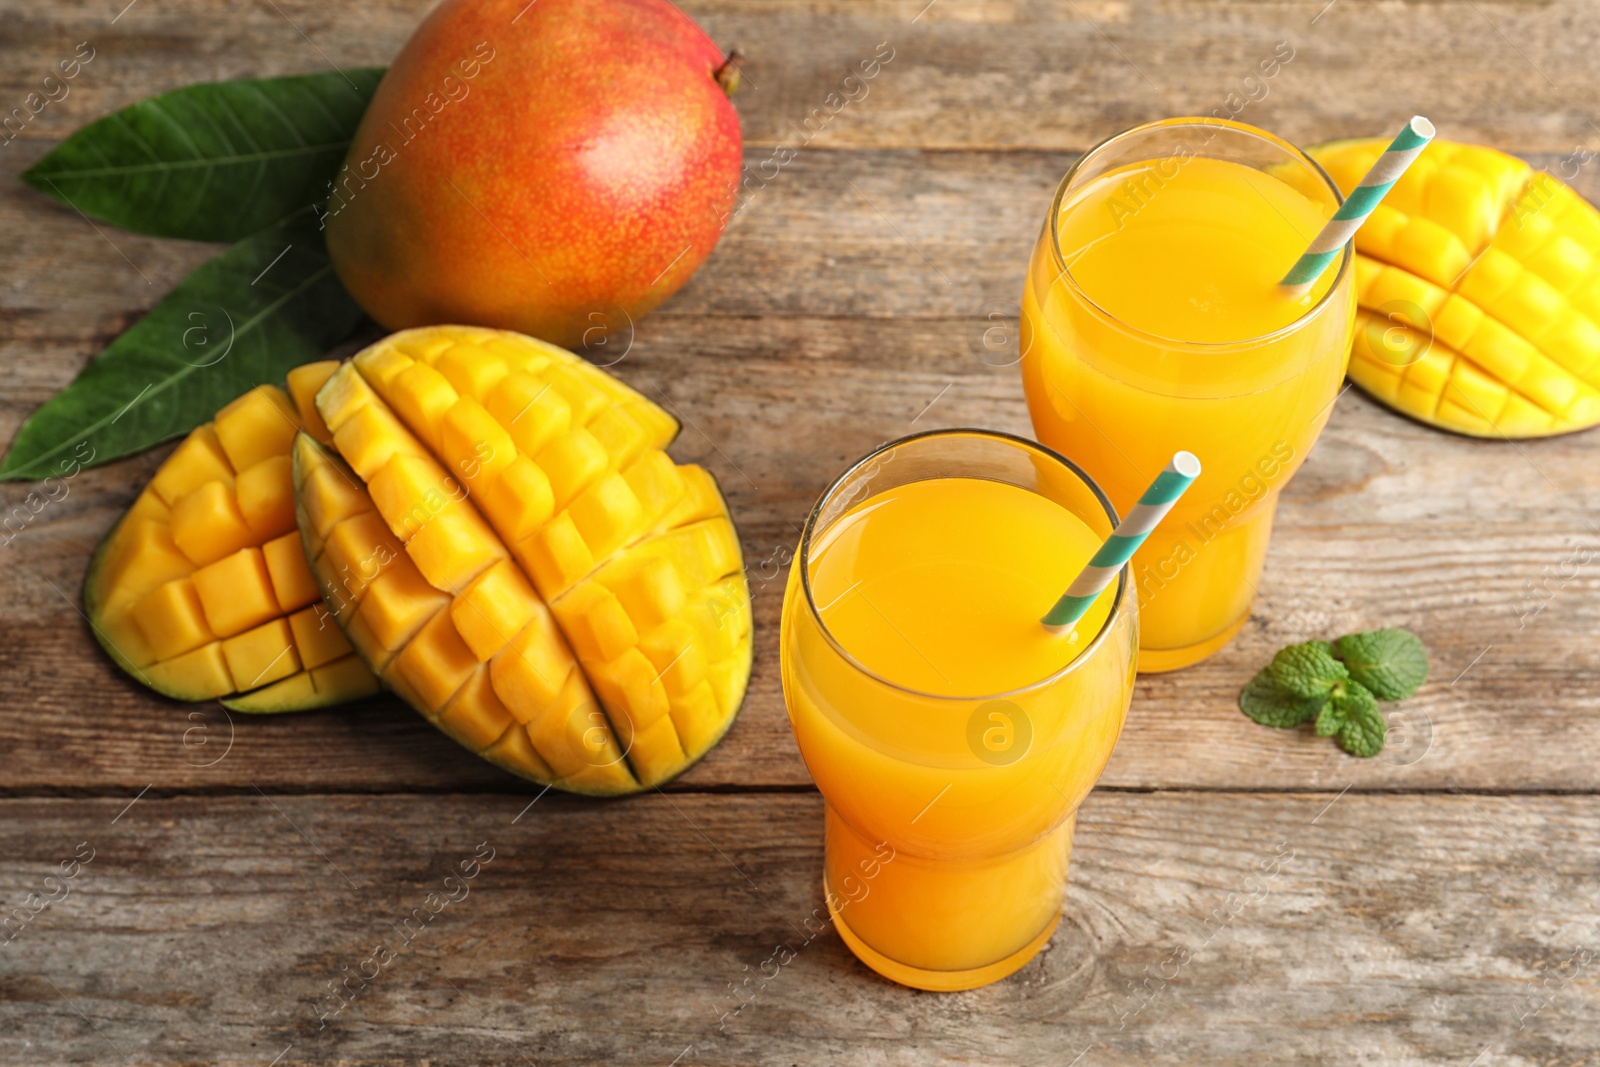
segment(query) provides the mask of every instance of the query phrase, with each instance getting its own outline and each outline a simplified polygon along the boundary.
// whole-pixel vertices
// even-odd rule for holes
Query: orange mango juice
[[[1131,694],[1135,624],[1115,582],[1068,637],[1054,637],[1038,621],[1110,531],[1109,516],[1091,513],[1095,526],[1040,491],[985,478],[944,476],[887,486],[844,510],[823,530],[810,525],[786,593],[781,644],[784,684],[790,718],[804,758],[827,802],[824,892],[842,937],[862,960],[891,979],[926,989],[964,989],[1001,978],[1026,962],[1050,938],[1062,906],[1075,809],[1101,772],[1120,731]]]
[[[1331,411],[1349,355],[1356,301],[1346,253],[1307,293],[1291,296],[1275,284],[1338,206],[1337,190],[1296,149],[1243,125],[1173,121],[1127,132],[1093,151],[1066,177],[1034,252],[1023,297],[1023,380],[1035,431],[1042,442],[1075,458],[1125,513],[1176,449],[1194,451],[1205,472],[1131,561],[1141,616],[1140,670],[1170,670],[1195,662],[1226,644],[1248,618],[1261,573],[1279,492],[1304,459]],[[1151,151],[1166,153],[1140,159],[1139,136],[1147,130]]]

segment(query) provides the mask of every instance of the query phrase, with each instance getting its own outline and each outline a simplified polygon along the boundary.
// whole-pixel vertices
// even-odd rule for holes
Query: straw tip
[[[1172,459],[1172,468],[1178,473],[1188,478],[1197,478],[1201,472],[1201,464],[1197,457],[1191,452],[1185,450],[1175,453]]]
[[[1425,139],[1430,139],[1435,136],[1436,130],[1433,124],[1426,118],[1419,115],[1412,118],[1408,124],[1411,131],[1418,136]]]

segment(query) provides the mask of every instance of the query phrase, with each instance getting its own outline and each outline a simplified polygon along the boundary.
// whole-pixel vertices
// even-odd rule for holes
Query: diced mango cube
[[[456,344],[440,352],[432,361],[432,366],[445,377],[461,396],[482,401],[509,371],[505,361],[483,347],[471,344]]]
[[[541,594],[548,600],[555,598],[594,568],[595,560],[568,512],[563,512],[546,524],[537,534],[518,545],[517,559],[531,575]]]
[[[526,737],[525,733],[495,694],[489,680],[488,667],[479,667],[448,702],[437,718],[436,724],[472,751],[486,750],[512,728]]]
[[[671,561],[661,556],[642,554],[635,558],[627,558],[597,573],[595,581],[609,589],[615,596],[639,633],[648,632],[676,617],[683,609],[686,599],[684,579],[679,570]]]
[[[337,614],[342,609],[341,598],[357,605],[364,598],[371,583],[406,551],[394,538],[376,511],[367,511],[343,520],[335,526],[328,536],[324,552],[333,583],[333,590],[324,587],[324,593]]]
[[[623,742],[628,762],[642,780],[660,783],[674,776],[686,765],[687,759],[680,742],[673,721],[664,715],[648,727],[634,730]],[[627,732],[619,724],[618,733]]]
[[[414,564],[402,553],[370,583],[358,610],[373,635],[385,650],[396,652],[434,615],[448,606],[452,599],[426,582]]]
[[[182,699],[194,701],[214,699],[235,691],[235,686],[224,656],[222,642],[216,641],[172,659],[155,663],[143,669],[143,673],[154,688]]]
[[[554,772],[538,753],[524,726],[519,723],[514,728],[506,730],[498,741],[480,753],[486,759],[506,770],[523,777],[548,782],[556,777]]]
[[[262,544],[261,549],[270,579],[275,601],[283,611],[294,611],[316,601],[320,596],[298,532],[291,532]]]
[[[373,502],[395,535],[404,544],[437,515],[466,498],[466,490],[429,456],[395,455],[369,479],[367,487]]]
[[[340,454],[363,481],[368,481],[396,454],[426,456],[426,451],[391,412],[374,403],[361,407],[334,431],[334,442]]]
[[[626,748],[633,732],[646,729],[668,713],[669,699],[656,669],[637,648],[629,648],[616,658],[606,663],[584,662],[585,670],[597,695],[609,713],[623,743]]]
[[[316,394],[316,406],[326,425],[336,442],[339,429],[359,411],[371,405],[381,403],[375,391],[359,373],[353,362],[341,366]]]
[[[518,454],[499,474],[493,483],[482,490],[475,499],[503,541],[513,545],[531,536],[550,518],[554,508],[553,496],[548,479],[542,470],[527,456]]]
[[[438,371],[424,363],[414,363],[395,377],[390,388],[383,393],[400,418],[418,438],[432,448],[437,449],[440,443],[440,424],[444,415],[459,399],[457,392]]]
[[[587,582],[577,586],[552,604],[552,609],[580,661],[606,661],[614,658],[633,646],[638,641],[638,632],[622,605],[610,590],[596,582]]]
[[[322,444],[332,444],[332,434],[316,408],[315,397],[340,365],[337,360],[323,360],[301,365],[290,370],[287,374],[288,391],[293,402],[302,428],[307,434]]]
[[[439,589],[454,593],[464,589],[476,577],[495,562],[506,557],[506,551],[494,533],[469,504],[452,504],[431,519],[406,544],[404,549],[430,584]]]
[[[456,631],[448,611],[437,612],[409,643],[395,656],[386,673],[392,672],[409,687],[432,717],[438,713],[478,666],[478,661]]]
[[[470,397],[461,397],[440,419],[440,438],[439,453],[474,486],[487,485],[517,457],[517,449],[511,437],[478,401]]]
[[[688,692],[673,697],[670,715],[678,736],[686,750],[693,752],[704,751],[712,745],[726,727],[727,722],[715,693],[708,681],[702,681]]]
[[[173,541],[196,566],[204,566],[257,541],[240,508],[231,484],[212,480],[202,485],[177,502],[173,509],[171,527]]]
[[[610,457],[613,468],[625,467],[635,461],[649,445],[649,439],[646,429],[625,409],[619,406],[612,405],[603,408],[595,414],[586,427]]]
[[[649,632],[641,639],[637,647],[651,663],[669,696],[674,700],[703,683],[706,676],[707,662],[706,651],[693,627],[680,618],[673,618]]]
[[[211,423],[196,428],[171,454],[152,479],[149,488],[169,507],[173,506],[181,499],[207,482],[220,481],[231,487],[234,472],[223,451]]]
[[[546,609],[534,614],[520,631],[491,660],[491,675],[497,692],[519,722],[528,723],[543,715],[558,698],[575,666],[572,653]]]
[[[452,601],[450,608],[457,630],[480,661],[487,661],[516,637],[535,615],[548,611],[516,564],[505,558],[490,567]]]
[[[534,458],[550,480],[555,509],[564,509],[570,501],[608,470],[609,458],[600,444],[588,431],[580,427],[573,429],[555,440]]]
[[[261,624],[279,614],[280,609],[273,594],[271,580],[261,548],[248,547],[194,572],[192,580],[210,628],[218,637],[227,638]]]
[[[619,474],[612,472],[601,477],[573,500],[567,511],[594,559],[604,560],[645,532],[642,506],[626,480]]]
[[[325,540],[337,524],[347,518],[373,509],[365,489],[354,480],[350,472],[331,462],[324,462],[307,472],[299,493],[300,504],[305,508],[313,533]]]
[[[134,609],[146,646],[157,660],[168,660],[216,639],[209,627],[193,582],[188,578],[178,578],[161,585],[141,598]]]
[[[271,620],[255,628],[222,641],[222,649],[236,691],[246,692],[298,672],[301,668],[295,649],[292,631],[287,619],[279,617]]]
[[[484,402],[487,409],[511,436],[519,451],[528,456],[536,456],[552,441],[566,434],[573,424],[571,409],[565,398],[546,381],[525,372],[513,371],[505,376],[488,395]]]
[[[284,392],[273,385],[262,385],[250,390],[223,407],[216,415],[214,425],[218,440],[234,472],[241,472],[271,457],[287,455],[293,440],[300,428],[293,404]]]
[[[111,547],[101,569],[101,584],[113,596],[107,606],[114,601],[115,594],[121,593],[124,600],[137,597],[163,583],[192,573],[196,567],[174,542],[169,527],[165,524],[151,519],[134,523],[124,534],[120,528],[118,539]]]
[[[291,456],[286,452],[269,458],[241,471],[237,476],[235,492],[239,509],[251,533],[253,540],[258,543],[295,530],[294,498]]]
[[[331,615],[320,603],[287,616],[299,660],[304,669],[310,670],[349,655],[352,651],[351,646]]]

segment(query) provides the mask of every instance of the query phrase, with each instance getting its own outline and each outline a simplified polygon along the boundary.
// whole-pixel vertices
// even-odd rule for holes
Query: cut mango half
[[[1600,423],[1600,212],[1562,182],[1520,160],[1485,147],[1435,140],[1426,148],[1355,235],[1359,312],[1348,375],[1374,398],[1419,421],[1467,435],[1496,438],[1539,437],[1584,429]],[[1308,151],[1348,195],[1385,147],[1383,139],[1333,142]]]
[[[743,701],[751,664],[751,611],[738,539],[713,476],[698,466],[675,464],[663,450],[678,433],[677,421],[649,400],[570,352],[516,333],[444,325],[403,331],[364,349],[329,378],[315,398],[333,447],[302,433],[293,446],[296,514],[325,601],[358,654],[385,684],[452,739],[516,775],[575,792],[619,795],[658,785],[685,770],[723,737]]]
[[[334,360],[297,367],[287,378],[294,399],[273,385],[260,386],[234,400],[177,446],[93,556],[84,585],[86,614],[100,643],[124,671],[156,691],[183,701],[221,699],[225,706],[246,712],[282,712],[327,706],[378,692],[378,685],[322,603],[295,521],[291,445],[302,429],[327,437],[311,399],[339,365]]]

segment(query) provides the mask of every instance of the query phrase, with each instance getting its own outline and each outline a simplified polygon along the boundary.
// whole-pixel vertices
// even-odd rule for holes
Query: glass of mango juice
[[[1335,183],[1303,151],[1265,131],[1233,121],[1182,117],[1139,126],[1103,141],[1072,165],[1056,192],[1028,268],[1020,334],[1024,388],[1035,431],[1042,442],[1076,459],[1124,512],[1179,447],[1197,454],[1205,472],[1133,557],[1131,574],[1141,612],[1139,670],[1170,671],[1195,663],[1223,647],[1247,622],[1263,566],[1279,493],[1304,460],[1337,397],[1351,349],[1356,301],[1352,254],[1348,245],[1307,291],[1290,292],[1277,284],[1343,201]]]
[[[823,890],[841,938],[864,963],[895,982],[930,990],[965,990],[997,980],[1025,965],[1051,937],[1061,914],[1076,810],[1106,765],[1124,721],[1132,690],[1138,641],[1136,607],[1126,570],[1097,598],[1071,633],[1054,636],[1040,621],[1113,529],[1117,518],[1107,497],[1081,469],[1043,446],[1009,435],[976,430],[946,430],[916,435],[885,445],[850,468],[825,492],[808,518],[786,588],[781,627],[782,678],[789,717],[803,757],[826,802]]]

